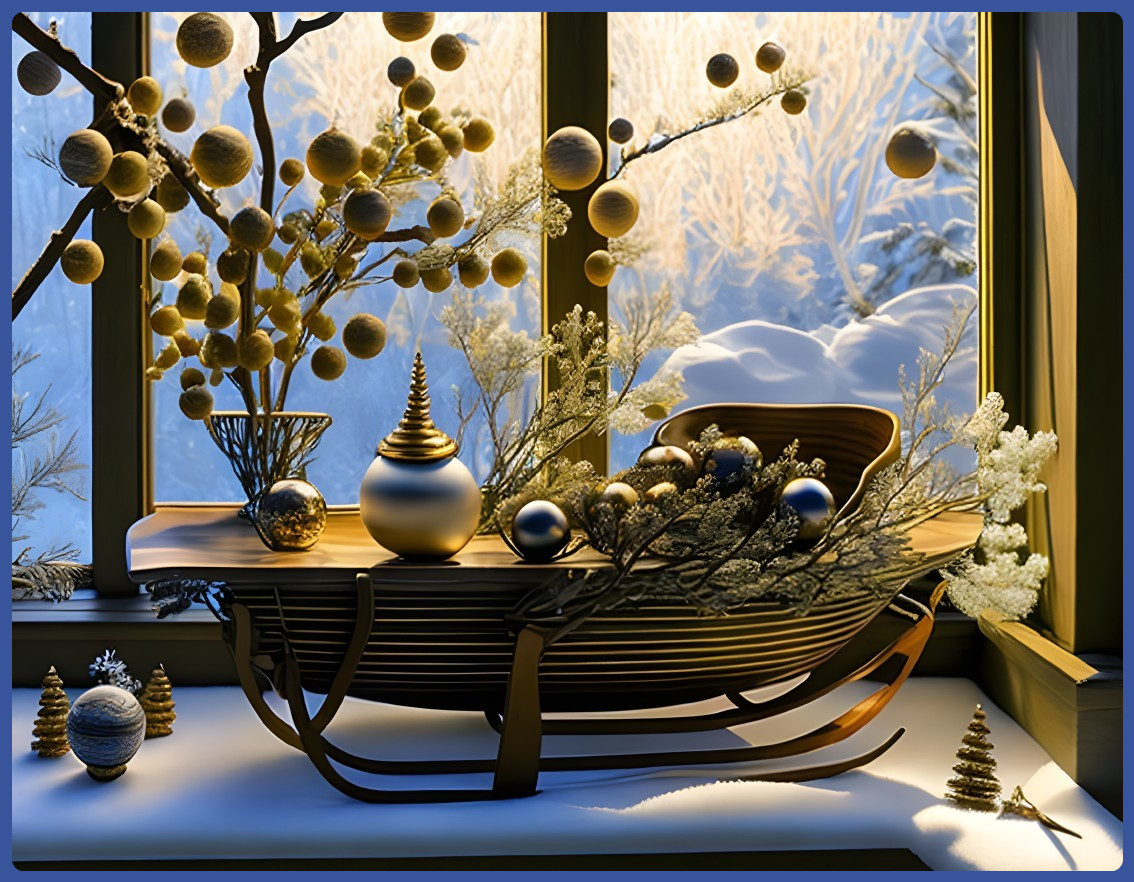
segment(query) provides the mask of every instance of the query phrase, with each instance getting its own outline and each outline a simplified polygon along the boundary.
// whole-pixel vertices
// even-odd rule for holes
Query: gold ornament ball
[[[260,328],[251,333],[240,337],[237,343],[237,365],[251,372],[260,371],[269,365],[274,357],[274,346],[267,333]]]
[[[342,375],[346,368],[346,357],[342,350],[330,345],[322,345],[312,354],[311,361],[312,372],[320,379],[327,381],[335,380]]]
[[[673,482],[664,481],[656,484],[645,491],[643,499],[647,502],[656,502],[665,496],[677,492],[678,488]]]
[[[135,80],[127,90],[127,101],[137,114],[148,117],[153,117],[161,106],[162,98],[162,90],[156,80],[148,76],[142,76]]]
[[[44,96],[51,93],[61,81],[61,72],[56,62],[43,52],[36,50],[27,54],[22,58],[17,67],[17,79],[22,88],[30,94],[37,96]]]
[[[602,184],[592,195],[588,204],[588,219],[593,229],[599,234],[608,238],[616,238],[628,232],[635,225],[639,211],[639,205],[637,197],[633,189],[622,181],[614,180]]]
[[[188,130],[193,124],[196,118],[195,106],[185,98],[175,97],[168,102],[162,110],[161,119],[163,125],[169,132],[182,133]]]
[[[179,248],[172,239],[166,239],[157,245],[151,254],[149,267],[151,276],[161,281],[170,281],[177,277],[181,271],[183,260]]]
[[[442,34],[435,39],[431,47],[431,57],[435,66],[440,70],[449,72],[457,70],[464,62],[466,55],[466,48],[464,43],[456,36],[452,34]]]
[[[224,19],[214,13],[198,12],[187,17],[178,28],[175,41],[177,51],[181,58],[191,66],[202,68],[212,67],[224,61],[231,52],[234,38],[233,31]]]
[[[437,134],[446,150],[451,158],[457,158],[463,152],[464,146],[464,136],[462,130],[452,125],[443,125],[438,129]]]
[[[361,168],[364,173],[372,178],[378,178],[381,174],[388,162],[388,154],[383,150],[369,144],[362,147],[361,152]]]
[[[185,331],[178,331],[173,336],[173,340],[181,356],[188,358],[198,355],[201,347],[200,341],[193,337]]]
[[[274,345],[275,355],[277,359],[286,364],[291,361],[298,344],[298,340],[297,336],[285,336],[276,341]]]
[[[129,199],[143,194],[150,186],[146,156],[134,151],[126,151],[114,155],[106,174],[102,180],[103,185],[116,197],[122,199]]]
[[[521,252],[514,248],[505,248],[494,255],[491,264],[491,274],[495,282],[503,287],[509,288],[518,285],[523,279],[527,271],[527,261]]]
[[[836,512],[835,500],[831,492],[824,483],[814,478],[805,477],[792,480],[785,485],[781,493],[781,502],[795,511],[800,520],[799,537],[803,539],[816,539],[822,536],[830,520]]]
[[[612,257],[607,250],[596,250],[587,257],[584,263],[584,270],[587,278],[594,286],[603,287],[608,285],[614,274],[616,266]]]
[[[416,74],[416,70],[412,61],[405,57],[398,57],[389,63],[387,70],[387,76],[390,82],[396,87],[401,88],[409,84],[414,78]]]
[[[637,492],[631,485],[618,481],[612,481],[604,487],[597,497],[599,501],[609,504],[617,509],[626,509],[636,505],[640,500]]]
[[[452,283],[453,278],[451,270],[446,267],[442,267],[428,270],[420,270],[420,274],[421,280],[426,290],[432,293],[440,293],[448,289]]]
[[[598,176],[602,169],[603,158],[601,145],[589,131],[577,126],[567,126],[557,130],[545,142],[542,155],[542,165],[545,177],[557,190],[570,191],[582,189],[592,183]]]
[[[211,283],[206,277],[194,274],[189,276],[178,292],[175,304],[178,311],[183,318],[197,320],[206,318],[208,300],[212,297],[212,288]]]
[[[243,283],[247,276],[249,261],[249,256],[247,252],[241,249],[230,249],[225,250],[217,257],[216,264],[217,273],[222,282],[238,285]]]
[[[413,110],[423,110],[431,104],[435,97],[435,90],[431,82],[423,76],[416,76],[403,90],[402,96],[405,106]]]
[[[190,161],[201,180],[208,186],[214,188],[234,186],[243,180],[251,168],[253,160],[252,147],[245,135],[231,126],[219,125],[206,130],[195,142],[190,153]]]
[[[109,170],[114,155],[110,143],[102,133],[91,129],[81,129],[69,135],[64,142],[60,150],[59,159],[60,168],[69,179],[80,186],[85,187],[93,186],[101,182]]]
[[[436,133],[438,127],[443,119],[443,115],[440,109],[434,105],[430,105],[418,115],[417,120],[418,124]]]
[[[353,190],[361,190],[370,188],[373,183],[372,179],[362,171],[359,171],[346,182],[346,188]]]
[[[166,220],[166,214],[164,210],[156,201],[147,198],[136,203],[129,211],[127,217],[127,226],[132,235],[139,239],[151,239],[159,235],[164,228]]]
[[[401,42],[413,42],[426,36],[433,27],[435,19],[435,12],[414,12],[403,11],[399,12],[382,12],[382,19],[383,25],[389,34]]]
[[[360,313],[348,320],[342,331],[342,342],[348,353],[354,357],[365,360],[377,356],[384,348],[386,341],[386,329],[382,320],[370,314]]]
[[[472,152],[483,152],[493,143],[495,135],[494,128],[491,123],[484,117],[477,116],[470,119],[462,128],[464,139],[464,148]]]
[[[194,273],[202,275],[206,274],[208,267],[207,257],[201,251],[194,251],[184,256],[182,264],[182,269],[188,273]]]
[[[298,330],[301,320],[302,310],[296,297],[285,290],[271,306],[268,311],[268,318],[276,329],[288,334]]]
[[[175,213],[183,209],[189,204],[190,198],[188,192],[173,173],[167,173],[159,182],[155,190],[155,199],[167,213]]]
[[[418,142],[414,151],[415,163],[431,171],[438,171],[449,158],[449,154],[441,140],[432,134]]]
[[[150,325],[153,332],[163,336],[172,336],[184,328],[184,320],[174,305],[167,305],[155,310],[150,316]]]
[[[467,288],[474,288],[484,283],[490,275],[490,265],[482,256],[476,253],[472,253],[461,259],[458,263],[458,273],[461,284]]]
[[[203,386],[207,380],[204,375],[199,369],[192,367],[187,367],[180,373],[179,382],[182,390],[184,391],[194,386]]]
[[[282,183],[286,186],[293,187],[302,181],[305,175],[306,171],[305,167],[300,160],[293,158],[287,158],[281,164],[279,170],[279,176]]]
[[[726,88],[734,83],[739,74],[739,66],[735,58],[726,53],[720,53],[711,57],[706,66],[706,76],[713,85],[719,88]]]
[[[620,117],[612,120],[608,127],[608,135],[611,140],[617,143],[622,144],[627,142],[633,137],[634,131],[633,125],[629,120]]]
[[[385,232],[393,213],[393,207],[385,195],[379,189],[363,189],[352,191],[345,200],[342,211],[343,221],[348,230],[364,240],[373,240]]]
[[[791,89],[784,93],[781,98],[781,106],[784,111],[790,115],[798,115],[806,108],[807,100],[806,96],[801,90]]]
[[[516,512],[511,525],[511,540],[525,561],[540,563],[548,562],[563,550],[570,540],[571,532],[567,517],[558,506],[548,500],[534,500],[527,503]]]
[[[755,58],[756,64],[761,71],[771,74],[778,70],[782,65],[786,57],[785,50],[779,45],[770,41],[764,43],[757,51]]]
[[[92,241],[83,239],[74,239],[66,246],[60,257],[60,265],[65,276],[73,283],[83,285],[92,283],[101,275],[104,265],[104,256],[99,246]]]
[[[312,334],[318,339],[324,343],[334,337],[336,332],[336,326],[334,320],[328,315],[320,311],[315,313],[308,318],[308,327]]]
[[[275,227],[271,216],[258,206],[246,206],[238,211],[230,220],[230,238],[235,246],[257,252],[263,251],[269,247],[275,236]]]
[[[358,260],[354,255],[348,254],[344,254],[337,258],[334,264],[334,271],[336,276],[340,279],[345,281],[351,278],[358,267]]]
[[[212,413],[214,401],[212,393],[204,385],[194,385],[183,391],[179,397],[179,406],[183,414],[191,420],[204,420]]]
[[[254,508],[255,524],[266,545],[274,551],[302,551],[313,547],[325,530],[327,518],[327,508],[325,500],[316,488],[307,481],[292,478],[275,482],[258,500]]]
[[[203,340],[200,355],[200,360],[204,366],[216,369],[226,368],[233,368],[237,366],[237,348],[235,340],[228,335],[218,331],[210,331]]]
[[[937,153],[933,144],[926,135],[912,128],[902,127],[892,135],[885,152],[885,160],[890,170],[898,177],[909,179],[921,178],[933,169],[937,159]]]
[[[447,238],[457,234],[462,229],[464,222],[464,213],[461,204],[455,199],[444,196],[435,200],[430,206],[427,212],[427,222],[433,234],[439,238]]]
[[[420,278],[420,274],[416,262],[411,259],[401,259],[395,265],[392,272],[392,279],[397,286],[403,288],[411,288],[418,284]]]
[[[680,447],[672,445],[659,445],[643,450],[638,459],[638,465],[645,467],[659,467],[674,468],[684,479],[692,479],[696,473],[696,468],[693,458],[687,451]]]
[[[342,186],[361,169],[361,147],[347,134],[333,127],[316,136],[308,147],[306,154],[307,168],[320,183],[333,186]]]

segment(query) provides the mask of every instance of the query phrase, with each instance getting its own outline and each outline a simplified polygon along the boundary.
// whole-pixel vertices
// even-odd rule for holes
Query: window
[[[13,493],[32,473],[41,472],[40,484],[59,478],[71,490],[41,486],[30,493],[43,508],[33,509],[14,525],[13,558],[58,560],[59,555],[52,551],[72,547],[79,561],[91,561],[91,508],[87,470],[91,460],[91,382],[90,378],[91,326],[90,288],[69,283],[57,265],[12,325],[12,351],[32,358],[13,376],[13,394],[23,398],[23,420],[29,420],[42,395],[41,417],[53,408],[63,420],[56,426],[13,446]],[[43,249],[50,235],[71,213],[84,193],[44,163],[56,163],[57,151],[69,133],[86,125],[90,117],[90,94],[65,74],[50,96],[31,95],[20,86],[15,75],[17,65],[31,49],[20,36],[12,35],[12,212],[11,243],[13,290]],[[64,42],[88,59],[91,47],[91,14],[37,12],[30,17],[43,29],[56,20]],[[75,437],[70,461],[81,469],[43,478],[40,467],[67,451],[69,438]],[[79,228],[76,238],[91,239],[91,222],[88,217]]]

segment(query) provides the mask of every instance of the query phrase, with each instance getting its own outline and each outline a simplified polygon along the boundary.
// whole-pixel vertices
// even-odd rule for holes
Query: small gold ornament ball
[[[493,143],[495,135],[494,128],[491,123],[483,117],[476,116],[470,119],[462,128],[464,139],[464,148],[472,152],[483,152]]]
[[[307,168],[320,183],[335,186],[342,186],[361,169],[361,147],[347,134],[333,127],[316,136],[307,149],[306,160]]]
[[[420,112],[417,118],[417,122],[422,126],[432,131],[436,132],[443,117],[442,111],[434,105],[432,105]]]
[[[346,322],[342,332],[342,341],[345,348],[353,357],[365,360],[377,356],[384,348],[387,335],[385,326],[381,319],[370,314],[358,313]]]
[[[696,475],[696,468],[693,458],[687,451],[680,447],[672,445],[660,445],[648,448],[639,455],[638,465],[646,467],[662,467],[673,468],[678,471],[683,478],[690,479]]]
[[[615,272],[616,266],[612,257],[607,250],[596,250],[587,257],[584,263],[584,271],[587,278],[594,286],[603,287],[609,284]]]
[[[42,96],[49,94],[57,87],[61,80],[61,72],[57,64],[46,53],[36,50],[25,55],[18,64],[16,73],[18,82],[23,89],[31,95]]]
[[[91,129],[81,129],[69,135],[64,142],[60,150],[59,159],[60,168],[69,179],[81,187],[93,186],[101,182],[109,170],[114,155],[110,143],[102,133]]]
[[[203,385],[194,385],[183,391],[179,398],[179,406],[184,415],[191,420],[204,420],[212,413],[214,400],[211,392]]]
[[[885,159],[888,167],[898,177],[909,179],[921,178],[933,169],[937,159],[937,153],[933,144],[925,134],[904,126],[893,134],[886,148]]]
[[[155,189],[155,199],[167,213],[175,213],[185,208],[189,203],[190,197],[187,191],[173,173],[168,173],[162,177]]]
[[[431,47],[431,57],[435,66],[440,70],[449,72],[457,70],[464,62],[466,55],[466,48],[464,43],[456,36],[452,34],[442,34],[435,39]]]
[[[195,121],[196,117],[195,107],[187,99],[180,97],[174,97],[168,102],[162,110],[161,119],[163,125],[169,132],[180,133],[187,131]]]
[[[452,273],[450,269],[445,267],[426,270],[421,270],[420,273],[421,280],[426,290],[432,293],[440,293],[446,290],[451,286],[453,279]]]
[[[60,265],[66,277],[73,283],[83,285],[92,283],[100,276],[104,266],[104,258],[101,250],[97,244],[92,241],[83,239],[74,239],[66,246],[60,258]]]
[[[805,109],[807,102],[806,95],[801,91],[793,89],[784,93],[781,98],[781,106],[784,111],[790,115],[798,115]]]
[[[172,239],[166,239],[155,247],[151,255],[149,267],[152,276],[161,281],[171,281],[179,275],[183,261],[179,248]]]
[[[150,184],[146,157],[135,151],[124,151],[113,156],[106,174],[102,180],[103,185],[117,198],[128,199],[141,195],[148,190]]]
[[[628,184],[614,179],[603,184],[592,194],[588,204],[588,219],[593,229],[601,235],[610,238],[616,238],[627,233],[635,225],[639,211],[639,203],[634,191]]]
[[[763,72],[771,74],[778,70],[782,65],[786,57],[785,50],[777,44],[769,41],[763,44],[757,51],[755,59],[757,67]]]
[[[726,88],[734,83],[739,74],[739,66],[735,58],[726,53],[720,53],[712,57],[706,65],[706,76],[713,85],[719,88]]]
[[[232,49],[234,37],[232,29],[223,18],[213,13],[205,12],[197,12],[187,17],[178,28],[175,43],[178,53],[185,62],[194,67],[209,68],[221,63],[227,58]]]
[[[421,111],[427,108],[435,98],[435,89],[431,82],[424,76],[416,76],[411,82],[404,87],[402,95],[405,106],[413,110]]]
[[[557,130],[545,142],[542,157],[544,176],[557,190],[572,191],[581,189],[592,183],[602,170],[603,156],[601,146],[596,138],[587,130],[577,126],[567,126]]]
[[[170,336],[184,329],[184,321],[174,305],[165,305],[154,311],[150,316],[150,326],[154,333],[164,336]]]
[[[216,264],[217,273],[221,281],[236,285],[242,284],[247,276],[249,260],[249,254],[242,249],[236,249],[228,248],[217,257]]]
[[[228,125],[219,125],[206,130],[195,142],[190,153],[190,160],[194,169],[206,185],[213,188],[234,186],[242,181],[251,169],[253,156],[251,144],[243,133]]]
[[[181,372],[179,379],[179,383],[183,392],[194,386],[203,386],[207,380],[204,375],[198,368],[188,367]]]
[[[628,484],[618,481],[612,481],[604,487],[598,495],[597,501],[609,504],[617,509],[624,510],[636,505],[639,501],[639,496],[636,490]]]
[[[521,252],[514,248],[506,248],[494,255],[491,264],[491,273],[494,280],[503,287],[509,288],[518,285],[523,279],[527,270],[527,261]]]
[[[311,369],[317,378],[327,381],[333,381],[342,375],[346,368],[346,357],[342,350],[330,345],[324,345],[315,350],[311,357]]]
[[[420,280],[420,275],[418,267],[415,261],[411,259],[401,259],[395,265],[392,272],[392,279],[397,286],[403,288],[411,288],[417,285]]]
[[[295,158],[287,158],[280,164],[279,174],[281,182],[288,187],[293,187],[302,181],[305,175],[306,171],[305,167],[301,161]]]
[[[426,36],[433,27],[435,20],[435,12],[402,12],[382,12],[382,19],[383,24],[388,33],[396,39],[402,42],[413,42]]]
[[[194,251],[184,256],[182,264],[182,269],[188,273],[194,273],[202,275],[206,274],[208,267],[207,259],[203,253],[199,251]]]
[[[490,275],[490,265],[480,254],[472,253],[461,259],[458,263],[458,273],[461,284],[467,288],[474,288],[484,283]]]
[[[387,164],[389,157],[386,152],[370,144],[361,146],[361,171],[373,179],[379,177]]]
[[[558,506],[548,500],[535,500],[525,504],[516,513],[512,521],[511,540],[525,561],[537,563],[548,562],[566,547],[570,539],[571,533],[567,517]]]
[[[162,98],[162,90],[156,80],[148,76],[142,76],[135,80],[128,89],[126,98],[128,102],[137,114],[148,117],[153,117],[161,106]]]
[[[165,210],[154,200],[148,198],[140,201],[131,208],[127,216],[127,226],[132,235],[139,239],[151,239],[159,235],[164,228],[166,220]]]
[[[211,283],[206,277],[193,274],[188,277],[178,292],[175,304],[183,318],[196,320],[204,319],[206,315],[208,302],[212,295],[212,288]]]
[[[646,502],[656,502],[668,494],[677,492],[678,488],[673,482],[664,481],[656,484],[645,491],[644,498]]]
[[[389,63],[387,70],[387,77],[394,86],[401,88],[409,84],[414,78],[416,74],[416,70],[412,61],[405,57],[398,57]]]
[[[453,198],[443,196],[433,202],[427,212],[427,221],[432,232],[439,238],[447,238],[455,235],[462,229],[464,222],[464,213],[461,204]]]
[[[805,539],[817,539],[823,535],[830,518],[834,516],[836,509],[834,497],[825,484],[817,479],[806,477],[792,480],[785,485],[781,494],[781,502],[795,511],[800,519],[799,537]]]
[[[385,232],[393,213],[393,207],[385,195],[379,189],[362,189],[352,191],[344,202],[342,213],[344,223],[347,229],[364,240],[373,240]]]
[[[241,336],[237,343],[237,365],[251,372],[260,371],[268,366],[274,358],[274,346],[268,334],[263,329],[258,329],[249,334]]]
[[[224,332],[212,331],[206,335],[202,344],[200,356],[201,361],[206,367],[215,368],[233,368],[237,366],[237,348],[235,340]]]
[[[457,158],[463,151],[464,147],[464,136],[462,130],[453,125],[444,124],[439,127],[437,134],[449,155],[453,158]]]
[[[633,125],[629,120],[620,117],[613,120],[608,127],[608,135],[611,140],[617,143],[622,144],[627,142],[633,137],[634,131]]]
[[[256,523],[266,542],[275,551],[300,551],[312,548],[326,529],[327,507],[324,498],[317,489],[307,481],[296,479],[286,479],[274,483],[259,500],[255,508]]]
[[[416,144],[414,154],[416,163],[421,166],[432,171],[436,171],[440,169],[449,157],[449,153],[440,139],[430,133]]]

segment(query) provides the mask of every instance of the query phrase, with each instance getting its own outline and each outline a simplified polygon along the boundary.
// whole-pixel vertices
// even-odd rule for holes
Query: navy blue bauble
[[[836,512],[834,496],[824,483],[814,478],[797,478],[784,485],[780,500],[796,512],[800,520],[799,537],[803,539],[816,539],[823,535],[830,519]]]
[[[547,500],[536,500],[523,505],[513,518],[511,536],[513,543],[525,560],[533,562],[547,562],[564,549],[570,540],[570,529],[567,517],[559,507]]]
[[[742,450],[727,448],[711,450],[705,457],[702,468],[703,473],[711,477],[714,488],[723,493],[734,492],[740,488],[748,471],[755,464],[752,456]]]
[[[126,771],[126,763],[135,755],[143,740],[145,732],[145,713],[137,699],[130,691],[111,685],[101,685],[88,690],[73,703],[66,720],[67,735],[74,755],[85,764],[91,777],[100,781],[114,780]]]

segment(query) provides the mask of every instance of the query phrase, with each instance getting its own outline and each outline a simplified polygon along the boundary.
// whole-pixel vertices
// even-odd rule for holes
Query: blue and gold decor
[[[471,473],[456,457],[459,445],[432,422],[425,369],[420,352],[415,357],[407,409],[397,428],[380,443],[377,456],[364,475],[360,490],[361,518],[371,535],[380,545],[409,561],[439,561],[449,558],[463,548],[476,532],[481,512],[481,492]]]
[[[304,551],[315,545],[325,530],[327,518],[327,505],[321,493],[309,482],[296,478],[277,481],[253,503],[253,522],[263,542],[271,549],[277,551]]]
[[[521,507],[513,518],[511,534],[512,543],[524,559],[531,562],[548,562],[565,548],[570,540],[571,533],[567,517],[557,505],[547,500],[534,500]]]
[[[796,512],[800,520],[799,538],[804,539],[816,539],[822,536],[836,510],[835,501],[831,492],[823,482],[815,478],[805,477],[792,480],[784,486],[780,500]]]

